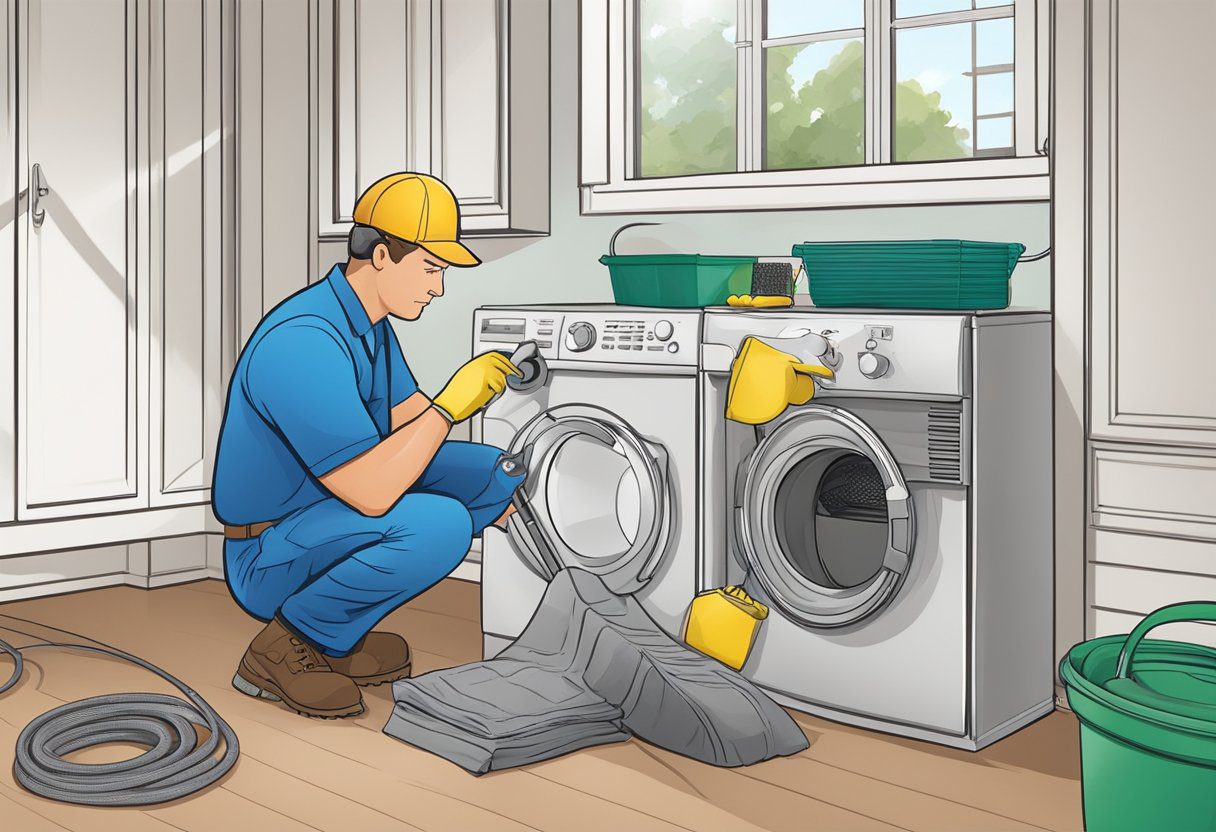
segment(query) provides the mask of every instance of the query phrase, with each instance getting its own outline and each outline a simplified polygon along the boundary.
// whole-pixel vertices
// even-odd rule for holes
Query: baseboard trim
[[[481,582],[481,564],[471,560],[465,559],[448,577],[453,579],[477,583]]]
[[[0,560],[0,602],[31,599],[119,585],[149,589],[208,578],[223,579],[222,539],[216,534],[196,534],[161,537],[115,545],[102,545],[54,551],[36,551],[10,555]]]
[[[210,526],[214,525],[209,504],[196,504],[53,520],[24,521],[0,524],[0,558],[132,543],[167,537],[186,536],[213,532]]]
[[[48,596],[65,594],[120,585],[124,584],[129,576],[122,572],[57,581],[42,582],[0,590],[0,603],[30,599]]]
[[[193,540],[165,538],[133,542],[122,548],[102,547],[54,552],[35,552],[11,556],[10,564],[19,561],[31,565],[26,583],[12,583],[0,589],[0,603],[49,596],[120,585],[143,589],[151,589],[205,579],[224,580],[222,537],[212,534],[179,536]],[[469,556],[448,577],[468,582],[481,583],[481,563]],[[158,544],[176,542],[175,550],[162,551]],[[97,556],[104,550],[107,555],[106,560]],[[71,562],[63,563],[65,554]]]

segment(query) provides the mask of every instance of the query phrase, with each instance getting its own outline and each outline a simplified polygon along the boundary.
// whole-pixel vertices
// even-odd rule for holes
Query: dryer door
[[[809,405],[793,410],[768,426],[753,452],[741,464],[736,483],[735,514],[735,543],[771,601],[793,620],[807,627],[840,627],[857,622],[881,609],[899,590],[913,552],[914,520],[909,492],[891,452],[865,423],[847,411],[829,405]]]
[[[513,500],[517,510],[508,522],[512,544],[534,572],[548,580],[564,567],[578,567],[598,574],[612,591],[623,594],[637,591],[649,581],[668,547],[672,532],[668,460],[665,448],[640,436],[633,428],[611,412],[591,405],[567,404],[543,411],[518,430],[509,451],[524,454],[529,474]]]

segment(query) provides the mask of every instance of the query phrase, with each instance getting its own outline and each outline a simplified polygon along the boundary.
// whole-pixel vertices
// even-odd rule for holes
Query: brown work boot
[[[342,674],[361,686],[376,685],[409,677],[411,669],[411,658],[409,646],[405,639],[393,633],[370,632],[355,645],[351,653],[343,657],[325,656],[326,660],[334,671]]]
[[[232,682],[238,690],[248,695],[282,702],[302,715],[329,718],[354,716],[363,712],[364,708],[358,687],[346,676],[333,670],[324,655],[291,632],[276,617],[254,638],[244,655]]]

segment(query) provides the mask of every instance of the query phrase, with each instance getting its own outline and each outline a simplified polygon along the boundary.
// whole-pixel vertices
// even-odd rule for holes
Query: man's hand
[[[507,375],[522,375],[521,370],[499,352],[491,351],[473,358],[456,372],[444,388],[432,401],[435,406],[450,416],[453,422],[463,421],[488,404],[491,399],[505,388]]]

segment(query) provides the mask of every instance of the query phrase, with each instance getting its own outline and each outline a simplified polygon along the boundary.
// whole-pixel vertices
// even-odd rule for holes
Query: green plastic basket
[[[655,254],[651,255],[604,255],[599,261],[608,266],[615,302],[624,305],[671,307],[699,307],[724,304],[730,294],[745,294],[750,290],[752,265],[757,261],[755,257],[716,256],[688,254]]]
[[[1163,624],[1184,621],[1216,621],[1216,602],[1191,602],[1164,607],[1150,614],[1128,635],[1107,636],[1075,645],[1060,664],[1060,675],[1066,686],[1068,702],[1080,722],[1083,804],[1086,829],[1090,832],[1160,830],[1175,832],[1208,832],[1216,828],[1216,649],[1182,642],[1144,639],[1148,631]]]
[[[1009,306],[1009,279],[1025,247],[1020,244],[947,240],[899,241],[805,243],[793,246],[792,254],[802,258],[812,301],[819,307],[862,307],[940,309],[999,309]]]

